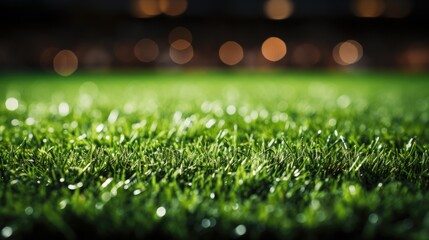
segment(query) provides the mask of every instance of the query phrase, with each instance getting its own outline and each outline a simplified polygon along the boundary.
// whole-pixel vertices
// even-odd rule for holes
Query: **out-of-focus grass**
[[[257,72],[223,73],[215,72],[155,73],[129,73],[79,74],[66,78],[45,74],[2,74],[0,82],[0,237],[46,237],[79,238],[83,236],[103,238],[121,237],[132,238],[154,237],[187,238],[330,237],[339,235],[357,238],[429,238],[429,159],[428,155],[429,129],[429,83],[427,75],[311,73]],[[17,99],[19,108],[6,104],[9,99]]]

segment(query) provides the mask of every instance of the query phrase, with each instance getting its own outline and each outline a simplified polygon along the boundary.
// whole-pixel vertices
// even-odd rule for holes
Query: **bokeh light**
[[[297,46],[294,51],[293,54],[292,58],[294,63],[305,67],[311,66],[317,64],[321,59],[321,55],[320,51],[315,45],[308,43],[304,43],[302,44]]]
[[[333,57],[336,63],[340,64],[341,65],[348,65],[353,64],[359,61],[361,58],[363,54],[363,49],[361,45],[361,44],[354,40],[347,40],[336,45],[333,50]]]
[[[61,51],[57,53],[53,60],[53,67],[56,73],[57,73],[62,76],[68,76],[72,74],[77,70],[78,66],[78,59],[75,53],[69,50],[61,50]]]
[[[382,15],[385,9],[385,4],[383,0],[355,0],[352,4],[352,9],[356,16],[361,17],[378,17]]]
[[[179,39],[177,40],[172,43],[171,42],[171,47],[172,47],[177,50],[183,50],[187,48],[192,44],[186,40],[182,39]]]
[[[161,12],[159,0],[134,0],[133,5],[133,11],[135,16],[144,18],[153,17],[158,15],[162,13]]]
[[[403,52],[398,59],[400,64],[405,68],[412,71],[423,71],[429,69],[429,47],[410,47]]]
[[[188,45],[188,47],[179,49],[172,46],[179,45],[177,44],[172,44],[170,47],[169,54],[172,61],[178,64],[185,64],[192,60],[194,53],[192,45]],[[180,41],[182,40],[178,40],[176,41]]]
[[[10,111],[14,111],[18,109],[19,105],[19,101],[16,98],[12,97],[10,98],[8,98],[5,102],[6,109]]]
[[[180,39],[184,40],[189,43],[192,44],[192,39],[193,39],[191,31],[185,27],[180,27],[177,27],[170,31],[168,38],[170,45]]]
[[[261,49],[263,56],[268,60],[274,62],[278,61],[285,57],[285,56],[287,52],[287,47],[285,43],[282,39],[275,37],[270,37],[263,42]]]
[[[178,16],[182,14],[187,10],[187,6],[188,6],[187,0],[160,0],[159,5],[161,11],[165,14],[171,16]]]
[[[151,39],[145,38],[144,38],[135,44],[134,49],[134,54],[138,60],[139,59],[141,62],[148,63],[153,61],[158,57],[159,53],[159,48],[157,43]]]
[[[288,18],[293,12],[294,8],[294,3],[290,0],[267,0],[265,4],[265,8],[264,8],[266,16],[270,19],[276,20],[280,20]]]
[[[237,64],[243,60],[244,54],[243,47],[242,49],[241,45],[234,41],[228,41],[223,44],[222,45],[219,50],[219,56],[221,61],[226,64],[231,66]]]

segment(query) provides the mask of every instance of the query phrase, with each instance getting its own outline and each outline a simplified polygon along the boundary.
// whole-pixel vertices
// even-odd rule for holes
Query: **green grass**
[[[205,238],[330,238],[337,236],[356,238],[398,238],[429,239],[429,75],[354,73],[216,72],[154,73],[80,73],[68,78],[47,74],[1,74],[0,87],[0,238],[91,238],[156,238],[163,237],[183,239]],[[19,108],[10,112],[4,102],[13,97],[19,101]]]

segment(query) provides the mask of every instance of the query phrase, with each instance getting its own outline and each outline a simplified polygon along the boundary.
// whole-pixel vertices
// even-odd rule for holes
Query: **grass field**
[[[330,238],[337,236],[356,238],[388,238],[429,239],[429,75],[409,75],[394,73],[354,73],[216,72],[114,73],[80,73],[68,78],[47,74],[2,74],[0,82],[0,215],[1,238],[115,238],[152,238],[167,237],[171,239],[218,238]]]

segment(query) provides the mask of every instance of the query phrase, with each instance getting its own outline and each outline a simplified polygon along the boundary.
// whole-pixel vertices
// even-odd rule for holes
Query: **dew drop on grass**
[[[201,226],[204,228],[209,228],[211,225],[210,219],[205,218],[205,220],[204,218],[201,222]]]
[[[32,207],[30,206],[29,206],[25,208],[24,211],[26,215],[30,215],[33,214],[34,211]]]
[[[8,237],[12,236],[13,232],[13,229],[9,226],[5,226],[1,231],[2,237],[5,238],[10,238]]]
[[[208,121],[205,126],[207,127],[205,128],[211,128],[216,122],[216,120],[215,119],[212,119],[208,120]]]
[[[11,181],[10,184],[13,185],[17,184],[19,181],[20,180],[15,179]]]
[[[117,110],[112,110],[109,115],[108,118],[108,122],[111,124],[115,123],[119,115],[119,111]]]
[[[294,172],[294,176],[297,177],[300,175],[300,172],[297,168]]]
[[[135,190],[133,191],[133,195],[137,196],[138,195],[142,192],[140,189]]]
[[[25,122],[28,126],[31,126],[35,124],[35,119],[31,117],[30,117],[26,119]]]
[[[180,119],[181,121],[182,116],[182,112],[178,111],[176,111],[173,116],[173,120],[176,124],[179,123]]]
[[[68,189],[73,190],[75,190],[82,187],[84,185],[82,184],[84,183],[80,182],[76,184],[70,184],[68,185]]]
[[[105,180],[101,186],[101,189],[104,189],[105,188],[112,182],[113,178],[108,178],[106,181]]]
[[[215,193],[210,193],[210,198],[213,199],[215,198]]]
[[[99,202],[98,201],[95,205],[95,208],[98,210],[102,210],[102,209],[104,205],[103,203]]]
[[[12,97],[10,98],[8,98],[5,102],[6,109],[10,111],[14,111],[18,109],[19,105],[19,101],[16,98]]]
[[[373,213],[371,213],[368,218],[368,221],[373,224],[376,224],[378,222],[379,218],[377,214]]]
[[[159,207],[158,209],[157,207],[156,214],[157,216],[161,218],[165,216],[166,212],[166,209],[163,207]]]
[[[105,202],[107,202],[111,199],[112,195],[108,192],[104,192],[101,196],[101,199]]]
[[[237,203],[235,203],[232,207],[233,210],[238,210],[239,208],[239,204]]]
[[[58,112],[60,116],[66,116],[68,115],[70,111],[70,107],[69,107],[68,103],[64,102],[61,102],[58,106]]]
[[[15,119],[11,120],[11,125],[14,126],[18,126],[19,124],[19,120]]]
[[[347,95],[343,95],[337,98],[337,105],[341,108],[346,108],[350,105],[351,101],[349,97]]]
[[[63,200],[61,201],[60,201],[58,205],[60,209],[64,209],[67,205],[67,200]]]
[[[237,226],[234,231],[237,236],[241,236],[245,234],[247,230],[245,226],[246,225],[241,224]]]
[[[411,148],[413,140],[413,138],[410,138],[409,142],[406,144],[406,149],[407,151]]]
[[[236,113],[236,107],[233,105],[229,105],[228,107],[227,105],[226,111],[228,115],[232,115]]]
[[[104,126],[103,124],[99,124],[96,128],[96,132],[99,133],[103,130]]]
[[[342,141],[343,145],[346,150],[348,149],[344,138],[343,136],[340,136],[340,140]]]
[[[348,188],[350,192],[351,195],[355,195],[356,193],[356,189],[354,185],[350,185]]]

